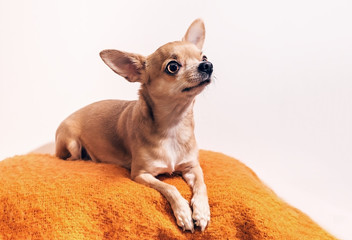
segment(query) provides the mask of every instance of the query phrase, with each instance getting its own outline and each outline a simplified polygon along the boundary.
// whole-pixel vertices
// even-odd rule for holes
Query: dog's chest
[[[161,163],[161,167],[164,167],[164,171],[171,173],[175,171],[175,168],[177,164],[180,160],[180,147],[178,143],[173,139],[168,138],[168,139],[163,140],[161,143],[161,149],[163,157],[163,159],[160,159],[162,164]]]
[[[153,162],[153,167],[157,174],[168,173],[170,174],[177,170],[177,166],[183,163],[187,160],[187,152],[185,152],[185,145],[188,144],[186,138],[184,138],[188,136],[182,136],[175,134],[171,132],[167,137],[160,141],[159,150],[159,159]]]

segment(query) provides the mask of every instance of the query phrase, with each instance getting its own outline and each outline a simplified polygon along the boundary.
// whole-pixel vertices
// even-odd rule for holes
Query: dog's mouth
[[[210,78],[208,79],[207,79],[194,86],[185,88],[181,91],[183,92],[188,92],[192,90],[202,86],[207,85],[211,82]]]

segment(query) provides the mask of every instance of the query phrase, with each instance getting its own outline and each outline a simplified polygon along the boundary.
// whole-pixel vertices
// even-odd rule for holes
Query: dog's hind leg
[[[72,140],[74,139],[70,140],[69,141],[67,147],[67,148],[70,153],[70,157],[66,160],[75,160],[82,159],[81,152],[82,154],[82,147],[80,143],[76,140]]]
[[[82,149],[81,145],[79,141],[75,139],[66,139],[68,138],[63,139],[58,136],[56,141],[56,145],[55,154],[56,156],[62,159],[69,160],[76,160],[81,159],[81,155]]]

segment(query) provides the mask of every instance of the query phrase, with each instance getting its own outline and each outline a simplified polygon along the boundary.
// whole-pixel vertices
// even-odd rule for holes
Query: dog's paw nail
[[[206,220],[200,220],[200,224],[198,226],[202,227],[201,228],[202,233],[205,229],[208,223]]]
[[[193,233],[194,231],[194,227],[192,219],[191,218],[188,222],[187,220],[186,226],[186,230],[188,230],[192,232]]]

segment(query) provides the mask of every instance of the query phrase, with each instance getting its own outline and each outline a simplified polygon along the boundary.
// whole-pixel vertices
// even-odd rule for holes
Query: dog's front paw
[[[207,196],[197,195],[193,197],[191,202],[193,209],[193,213],[192,218],[194,219],[195,223],[195,225],[200,227],[202,232],[203,231],[204,231],[210,220],[210,209]]]
[[[182,231],[188,230],[192,232],[193,233],[194,232],[194,228],[191,209],[187,200],[183,198],[182,198],[178,200],[172,207],[178,226],[179,226],[184,230]]]

